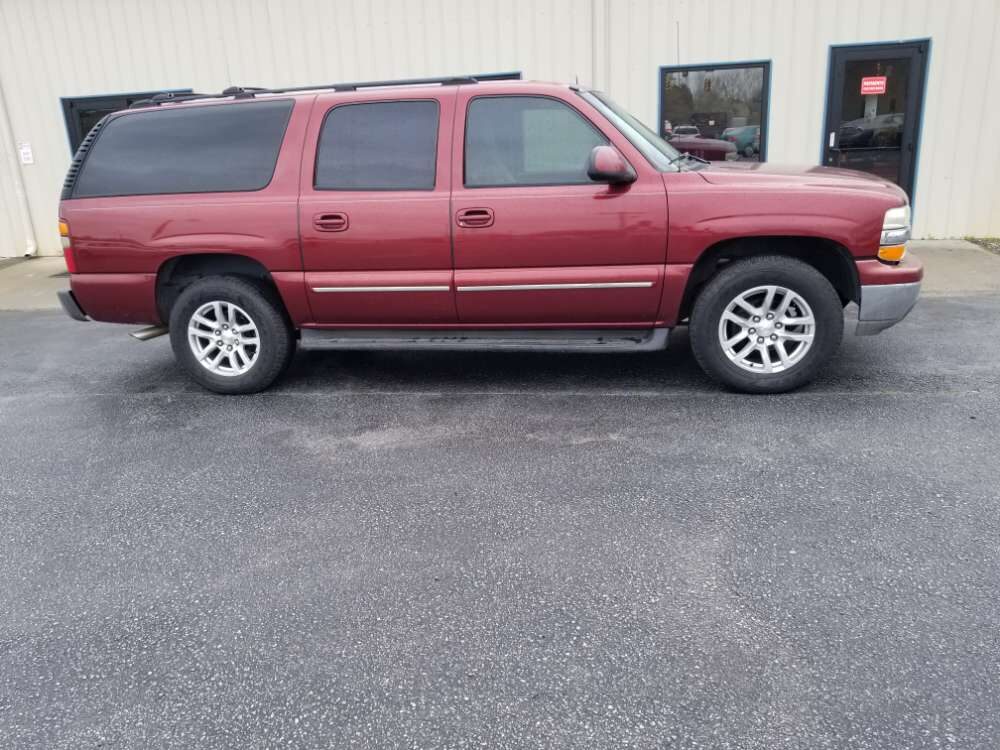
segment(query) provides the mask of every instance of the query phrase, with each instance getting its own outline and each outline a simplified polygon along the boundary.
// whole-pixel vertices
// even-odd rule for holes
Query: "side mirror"
[[[625,184],[633,182],[637,179],[636,171],[630,166],[616,149],[607,145],[601,145],[594,148],[591,152],[588,165],[588,175],[592,181],[613,184]]]

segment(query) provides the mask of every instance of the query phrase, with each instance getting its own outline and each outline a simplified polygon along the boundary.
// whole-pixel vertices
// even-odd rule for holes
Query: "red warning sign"
[[[860,91],[861,95],[881,95],[886,93],[887,83],[887,76],[871,76],[869,77],[862,77],[861,82]]]

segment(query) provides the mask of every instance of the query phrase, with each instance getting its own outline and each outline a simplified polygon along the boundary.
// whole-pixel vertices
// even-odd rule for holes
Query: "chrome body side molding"
[[[644,288],[653,287],[654,281],[627,281],[625,282],[590,282],[522,284],[478,285],[457,286],[457,291],[464,292],[511,291],[561,290],[588,289]]]
[[[450,287],[446,285],[415,285],[411,286],[347,286],[325,287],[313,287],[312,291],[318,293],[332,293],[387,292],[446,292],[450,291]]]

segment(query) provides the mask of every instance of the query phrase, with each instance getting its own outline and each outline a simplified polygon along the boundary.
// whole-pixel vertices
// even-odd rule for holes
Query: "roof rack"
[[[248,87],[232,86],[217,94],[191,93],[176,94],[169,92],[159,93],[147,99],[138,100],[130,105],[130,109],[158,106],[165,103],[181,103],[197,100],[232,97],[236,99],[252,98],[259,94],[282,94],[324,90],[337,92],[356,91],[361,89],[406,86],[437,85],[443,86],[473,84],[485,81],[510,80],[519,80],[523,77],[520,71],[430,78],[422,78],[340,83],[278,88]]]

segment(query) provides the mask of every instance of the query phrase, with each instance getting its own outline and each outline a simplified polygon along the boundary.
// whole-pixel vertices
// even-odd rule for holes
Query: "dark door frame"
[[[76,114],[77,109],[84,107],[116,110],[127,108],[129,100],[133,101],[148,98],[159,93],[191,93],[193,89],[160,89],[155,91],[114,93],[75,97],[61,97],[60,102],[64,117],[71,154],[75,154],[77,148],[79,144],[88,133],[83,132]]]
[[[831,45],[828,60],[825,105],[820,154],[820,165],[827,165],[831,150],[829,138],[831,132],[837,132],[843,95],[844,63],[854,60],[876,60],[909,57],[911,62],[907,93],[907,104],[900,160],[900,181],[910,197],[911,206],[914,201],[920,142],[931,40],[927,39],[851,44]]]

